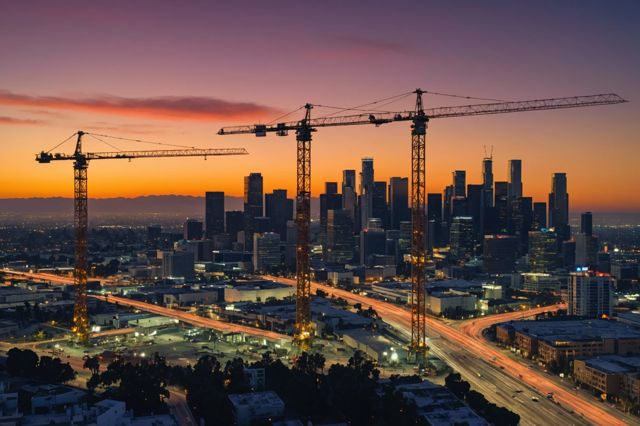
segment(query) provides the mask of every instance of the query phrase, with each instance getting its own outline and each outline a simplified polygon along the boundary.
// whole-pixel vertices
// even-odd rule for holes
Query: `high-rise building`
[[[239,210],[235,211],[227,211],[225,214],[226,223],[225,227],[226,233],[230,235],[231,242],[236,242],[238,237],[238,232],[243,231],[245,227],[244,224],[245,219],[244,212]],[[244,243],[244,241],[241,242]]]
[[[445,227],[447,231],[451,223],[452,215],[452,203],[454,188],[451,184],[444,189],[443,194],[443,222],[446,224]]]
[[[408,178],[398,177],[391,177],[389,186],[390,222],[390,228],[398,230],[400,222],[410,220],[410,213],[408,201]]]
[[[466,216],[453,217],[450,232],[450,243],[449,241],[451,255],[457,259],[470,259],[474,254],[474,237],[473,218]]]
[[[575,266],[584,266],[592,268],[596,268],[598,263],[597,257],[599,246],[597,237],[593,235],[592,216],[592,212],[586,212],[581,215],[581,232],[575,235]]]
[[[581,214],[581,233],[587,235],[592,235],[593,233],[593,220],[592,213],[590,212],[586,212]]]
[[[273,192],[265,195],[265,215],[269,218],[270,230],[279,234],[282,240],[286,240],[286,225],[288,221],[293,219],[293,213],[294,203],[293,199],[287,198],[287,189],[274,189]]]
[[[281,243],[280,236],[276,233],[269,232],[265,233],[253,233],[253,263],[254,271],[259,272],[268,272],[274,269],[281,267],[282,263],[282,256],[280,248]]]
[[[484,216],[483,213],[483,204],[484,186],[481,184],[467,184],[466,215],[473,217],[474,231],[474,239],[477,241],[481,241],[480,235],[483,235],[483,225],[482,220]]]
[[[263,176],[259,173],[252,173],[244,178],[244,192],[245,240],[245,250],[251,251],[253,243],[253,236],[255,225],[255,218],[261,217],[264,215],[263,206]]]
[[[542,228],[547,228],[547,206],[545,202],[535,202],[533,205],[533,219],[532,230],[538,230]]]
[[[442,247],[445,243],[443,236],[443,211],[442,194],[438,193],[427,193],[427,223],[429,224],[428,233],[428,239],[431,243],[431,248],[438,247]]]
[[[567,178],[565,173],[555,173],[552,178],[552,187],[549,196],[549,216],[548,214],[549,227],[555,228],[559,241],[565,241],[570,239],[571,233],[569,223],[569,195],[567,191]]]
[[[508,197],[512,199],[518,197],[522,197],[522,164],[521,160],[517,159],[509,160],[509,168],[508,193]]]
[[[187,219],[183,225],[183,238],[186,240],[194,240],[201,239],[203,235],[203,223],[195,219]]]
[[[518,253],[522,255],[526,254],[528,250],[528,239],[529,231],[531,230],[533,221],[533,214],[532,197],[516,197],[510,199],[510,213],[509,228],[510,234],[515,235],[518,239]]]
[[[325,193],[320,194],[320,214],[321,222],[323,229],[326,229],[327,210],[342,209],[342,195],[337,192],[337,182],[325,182]]]
[[[529,248],[528,253],[530,270],[533,272],[550,272],[554,270],[559,266],[558,257],[557,235],[551,230],[543,228],[540,231],[529,231]]]
[[[487,208],[493,207],[494,200],[493,199],[493,176],[492,165],[493,167],[492,157],[484,157],[482,166],[483,174],[483,179],[484,201],[484,207]]]
[[[453,177],[453,183],[452,181],[453,189],[453,197],[466,197],[466,171],[462,170],[457,170],[452,173]]]
[[[342,209],[346,210],[349,214],[355,227],[356,221],[357,203],[356,180],[356,174],[355,170],[343,170],[342,191]]]
[[[506,274],[514,271],[517,256],[518,240],[515,236],[505,235],[485,235],[483,245],[483,265],[486,272],[490,274]]]
[[[387,185],[385,181],[375,181],[374,184],[374,190],[372,208],[372,218],[377,218],[381,220],[384,228],[388,228],[388,216],[387,193]]]
[[[353,222],[348,211],[342,209],[328,210],[327,221],[327,243],[326,258],[327,262],[344,264],[351,263],[353,259],[354,245],[353,235],[354,233]]]
[[[373,217],[373,207],[374,185],[374,173],[373,158],[362,158],[362,170],[360,174],[360,204],[361,226],[365,228],[369,218]]]
[[[596,274],[586,271],[580,271],[571,274],[568,286],[568,315],[573,315],[591,318],[599,318],[603,316],[612,316],[613,300],[612,281],[610,276],[605,274]]]
[[[385,256],[386,252],[386,235],[384,230],[380,229],[367,229],[362,230],[360,233],[360,264],[370,266],[373,264],[373,257],[377,255]]]
[[[494,203],[495,211],[495,223],[493,227],[499,234],[507,234],[509,227],[509,213],[508,182],[499,181],[495,183],[494,195],[495,199]]]
[[[205,227],[206,237],[210,239],[217,234],[224,233],[225,205],[224,192],[205,192]]]
[[[176,277],[182,277],[186,279],[192,279],[195,277],[194,262],[194,253],[190,251],[164,251],[162,254],[162,274],[163,278]]]

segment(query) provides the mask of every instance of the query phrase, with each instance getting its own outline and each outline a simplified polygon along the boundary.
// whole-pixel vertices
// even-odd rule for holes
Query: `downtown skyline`
[[[507,180],[507,160],[521,157],[528,193],[535,199],[546,199],[553,173],[565,171],[570,178],[572,210],[639,211],[640,197],[628,192],[628,183],[640,180],[634,161],[637,110],[632,100],[637,97],[638,44],[632,17],[637,5],[623,2],[605,10],[596,3],[576,9],[570,4],[560,6],[544,3],[517,7],[496,1],[490,12],[474,6],[456,14],[442,6],[424,6],[420,20],[401,5],[381,16],[382,4],[375,3],[368,11],[348,5],[333,21],[328,19],[337,6],[313,7],[318,18],[307,35],[297,31],[299,24],[286,25],[277,8],[268,10],[243,18],[248,31],[205,16],[241,17],[240,7],[195,5],[177,10],[166,4],[153,9],[153,18],[134,27],[127,23],[144,12],[143,4],[76,10],[71,1],[53,8],[42,5],[2,5],[1,55],[13,59],[0,69],[0,134],[7,148],[0,162],[0,198],[72,196],[71,169],[68,165],[38,165],[32,155],[54,145],[77,129],[118,136],[206,148],[245,147],[252,155],[243,158],[122,161],[91,165],[89,196],[95,198],[174,194],[199,195],[213,187],[240,196],[242,176],[259,169],[269,181],[265,189],[282,188],[295,191],[295,138],[237,136],[222,138],[214,133],[224,125],[266,122],[307,102],[348,107],[421,87],[427,90],[508,100],[532,99],[616,91],[631,103],[613,107],[433,121],[427,133],[427,192],[438,192],[449,182],[451,170],[467,170],[468,181],[480,181],[483,147],[494,147],[495,180]],[[377,177],[409,176],[409,126],[401,123],[372,128],[322,129],[314,135],[312,195],[318,197],[325,182],[337,180],[337,174],[367,156],[376,158]],[[469,104],[477,101],[426,95],[426,107]],[[355,32],[348,22],[356,17],[376,24]],[[113,150],[95,140],[87,140],[87,150]],[[531,17],[520,29],[512,19],[525,11]],[[388,105],[390,111],[411,108],[411,100]],[[148,148],[146,144],[121,143],[118,149]],[[312,113],[323,116],[336,110],[316,107]],[[566,18],[578,14],[581,22],[567,26]],[[277,60],[268,60],[273,46],[279,46]],[[61,152],[72,152],[71,144],[61,146]],[[453,51],[470,51],[470,55],[452,55]],[[473,30],[486,29],[479,37]],[[313,66],[300,67],[301,60]],[[303,53],[296,47],[309,46]],[[526,44],[526,53],[517,47]]]

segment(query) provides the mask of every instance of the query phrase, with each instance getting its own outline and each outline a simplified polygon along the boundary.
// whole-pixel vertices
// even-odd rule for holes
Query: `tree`
[[[6,371],[13,376],[35,377],[39,359],[37,354],[33,351],[28,349],[22,350],[17,348],[13,348],[7,352]]]
[[[83,366],[84,369],[89,369],[92,374],[93,375],[98,374],[100,369],[100,361],[97,355],[91,356],[85,355],[83,358],[84,361]]]

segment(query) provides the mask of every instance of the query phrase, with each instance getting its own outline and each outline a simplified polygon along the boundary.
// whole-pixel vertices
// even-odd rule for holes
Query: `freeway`
[[[531,416],[540,420],[539,424],[555,423],[562,424],[581,422],[580,417],[592,424],[624,425],[638,420],[606,405],[597,403],[595,399],[585,397],[556,383],[544,374],[531,369],[506,355],[501,351],[482,339],[472,337],[431,316],[427,320],[427,327],[431,334],[435,333],[437,342],[446,341],[451,351],[458,352],[463,349],[471,353],[472,357],[463,358],[456,362],[449,356],[445,356],[445,361],[452,360],[453,367],[468,363],[473,358],[485,362],[477,366],[481,370],[475,369],[476,374],[481,374],[489,367],[493,366],[492,371],[499,374],[492,381],[498,392],[502,382],[507,380],[504,376],[509,376],[519,384],[520,390],[524,384],[539,396],[553,393],[555,401],[560,405],[554,410],[557,416],[550,416],[551,411],[547,414],[542,408],[542,402],[554,404],[544,398],[540,399],[535,408],[523,412],[516,409],[525,420]],[[364,306],[371,306],[386,321],[400,330],[410,330],[411,314],[406,308],[343,290],[312,282],[311,286],[313,291],[320,289],[328,294],[343,298],[351,303],[360,303]],[[295,286],[295,280],[279,277],[265,276],[267,278]],[[469,379],[474,375],[466,369],[465,379]],[[579,416],[567,417],[571,410]],[[441,351],[439,355],[446,355],[452,352]],[[492,397],[491,393],[484,393],[487,398]],[[435,343],[432,337],[430,345]]]
[[[13,269],[3,268],[0,272],[5,274],[32,280],[61,285],[73,285],[75,280],[71,277],[51,273],[39,272],[26,272],[11,270]],[[89,281],[98,281],[102,285],[115,283],[112,279],[102,278],[89,278]]]
[[[229,323],[218,320],[207,318],[191,313],[164,307],[148,303],[111,295],[107,296],[89,295],[105,302],[117,304],[130,307],[160,315],[170,317],[195,326],[200,327],[214,329],[224,332],[239,332],[251,335],[274,340],[290,339],[290,336],[271,331],[256,328],[237,324]]]
[[[510,321],[533,317],[539,314],[549,312],[556,312],[561,309],[566,309],[567,305],[563,303],[559,304],[534,308],[524,311],[520,311],[491,315],[463,322],[460,327],[463,332],[469,336],[475,338],[482,338],[483,331],[493,325]]]

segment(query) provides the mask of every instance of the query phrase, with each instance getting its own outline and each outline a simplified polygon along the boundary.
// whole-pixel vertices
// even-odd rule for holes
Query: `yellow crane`
[[[115,138],[111,136],[78,131],[49,151],[43,151],[35,156],[38,163],[49,163],[53,161],[73,161],[74,175],[74,220],[75,242],[75,262],[74,273],[75,297],[72,332],[80,343],[87,343],[89,338],[89,324],[87,308],[87,282],[88,270],[87,247],[87,226],[88,220],[87,197],[87,169],[90,161],[96,160],[177,157],[207,157],[212,156],[245,155],[249,153],[243,148],[213,149],[198,149],[186,147],[182,149],[164,150],[148,150],[101,152],[83,152],[82,146],[83,136],[90,135],[114,148],[116,147],[100,138]],[[72,154],[51,153],[51,151],[70,139],[77,135],[75,150]],[[140,142],[146,142],[139,140],[115,137],[117,139]]]
[[[427,350],[426,333],[425,267],[426,263],[425,240],[426,174],[425,162],[426,156],[425,138],[428,121],[433,119],[472,116],[617,104],[627,101],[614,93],[580,96],[507,102],[503,101],[469,105],[438,107],[424,110],[422,94],[443,94],[417,89],[411,92],[386,99],[415,94],[415,108],[411,111],[389,112],[374,111],[351,115],[338,116],[334,115],[311,119],[312,104],[305,104],[305,117],[298,121],[226,127],[219,130],[218,135],[251,134],[261,137],[272,132],[279,136],[286,136],[290,130],[296,132],[297,148],[297,168],[296,221],[298,230],[296,253],[297,257],[296,328],[294,339],[304,348],[309,347],[309,342],[312,337],[312,327],[310,307],[310,281],[308,232],[310,220],[311,144],[312,134],[317,128],[328,127],[372,124],[376,126],[394,122],[411,121],[411,216],[412,220],[411,275],[412,290],[409,302],[412,314],[412,324],[410,350],[417,358],[423,357]],[[362,111],[361,107],[343,109]],[[465,96],[446,95],[471,99]]]

